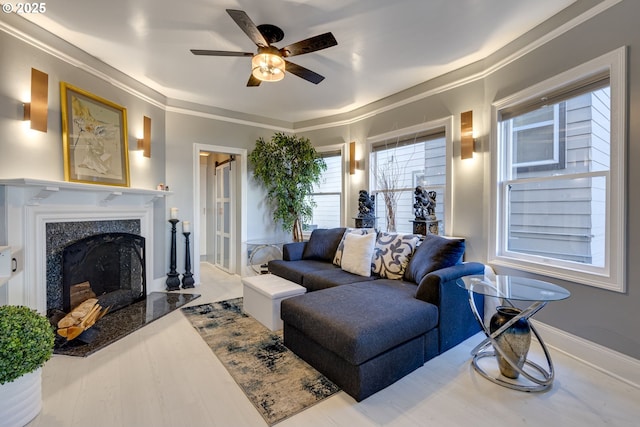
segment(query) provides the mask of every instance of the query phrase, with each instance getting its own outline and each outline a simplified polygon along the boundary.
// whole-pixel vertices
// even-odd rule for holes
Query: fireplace
[[[72,356],[86,356],[100,349],[191,301],[200,295],[194,294],[165,292],[164,268],[166,224],[162,219],[164,214],[165,198],[170,192],[135,188],[115,188],[111,186],[27,179],[0,180],[0,210],[5,211],[4,227],[0,226],[0,239],[12,247],[15,269],[10,280],[0,288],[0,300],[10,304],[27,306],[47,314],[59,311],[64,315],[63,276],[63,250],[69,245],[91,236],[106,233],[127,233],[143,237],[137,240],[136,249],[125,250],[117,259],[109,260],[108,264],[131,265],[130,277],[114,279],[124,288],[117,291],[92,289],[90,293],[117,294],[130,294],[134,300],[139,294],[142,300],[109,313],[87,330],[96,336],[90,343],[75,339],[57,346],[54,353]],[[98,278],[80,276],[69,281],[72,286],[88,282],[91,289]],[[88,288],[86,284],[73,291],[81,293]],[[154,215],[159,215],[160,219],[154,221]]]
[[[96,297],[102,307],[109,307],[112,312],[145,299],[146,295],[145,240],[142,236],[130,233],[116,232],[94,234],[76,241],[65,246],[62,252],[62,295],[63,311],[68,312],[86,299]]]
[[[45,224],[44,231],[45,256],[46,268],[46,314],[56,310],[68,312],[69,298],[65,304],[63,276],[63,255],[66,247],[97,235],[124,233],[143,237],[148,248],[149,241],[141,232],[141,222],[136,219],[124,219],[118,218],[106,220],[52,221]],[[148,292],[149,285],[148,278],[149,259],[147,255],[144,265],[147,275],[144,282]],[[69,287],[86,281],[76,277],[70,279]]]

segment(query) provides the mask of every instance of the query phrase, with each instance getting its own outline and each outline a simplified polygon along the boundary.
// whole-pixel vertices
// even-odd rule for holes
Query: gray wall
[[[628,165],[640,163],[640,153],[636,142],[640,136],[640,122],[636,120],[640,106],[640,59],[636,53],[640,48],[640,33],[637,29],[637,18],[640,14],[640,1],[625,0],[481,79],[447,90],[442,89],[448,84],[488,69],[515,51],[568,21],[586,7],[599,2],[594,0],[580,2],[485,60],[430,81],[348,114],[293,125],[318,146],[357,141],[357,151],[362,154],[368,137],[450,116],[454,116],[453,201],[452,234],[467,237],[467,260],[485,261],[487,257],[490,181],[490,104],[497,100],[624,45],[629,46]],[[282,122],[270,128],[259,125],[235,124],[210,118],[165,111],[84,71],[0,32],[0,178],[26,177],[63,180],[58,83],[62,79],[127,107],[132,131],[145,113],[153,119],[153,143],[151,160],[131,165],[132,187],[154,188],[158,182],[166,182],[175,193],[165,205],[156,209],[166,216],[167,206],[178,206],[184,218],[193,218],[193,143],[250,148],[258,136],[269,137]],[[640,330],[636,327],[640,308],[640,253],[631,250],[640,245],[640,219],[631,214],[640,208],[640,199],[631,196],[640,180],[640,170],[629,167],[628,172],[627,223],[628,269],[626,294],[620,294],[574,283],[559,282],[572,292],[571,299],[550,304],[537,315],[538,319],[550,325],[636,358],[640,359]],[[29,70],[32,66],[46,72],[50,75],[50,103],[49,132],[31,137],[20,128],[18,105],[23,92],[28,89]],[[247,235],[249,239],[279,233],[263,203],[261,190],[249,179]],[[460,112],[474,111],[474,126],[483,149],[471,160],[461,161],[459,146]],[[62,50],[132,86],[156,100],[167,103],[162,98],[91,58],[32,28],[25,28],[50,43],[58,43]],[[349,176],[347,218],[356,212],[357,190],[367,187],[365,173]],[[166,272],[166,242],[158,236],[156,252],[157,278]],[[430,94],[422,99],[390,110],[386,109],[360,120],[356,118],[412,96]],[[157,222],[157,233],[167,236],[165,217]],[[338,120],[351,121],[349,125],[335,126],[329,124]]]
[[[628,165],[637,164],[640,160],[637,141],[640,136],[640,122],[636,119],[640,106],[640,61],[637,52],[640,48],[640,32],[636,31],[636,20],[640,13],[640,2],[626,0],[620,3],[479,80],[373,116],[344,127],[302,132],[318,145],[330,144],[339,136],[358,142],[358,150],[365,150],[367,137],[452,115],[454,119],[453,200],[453,235],[467,238],[466,259],[483,262],[487,260],[487,231],[489,222],[490,164],[491,103],[622,46],[628,46]],[[640,218],[630,213],[638,211],[640,199],[633,196],[635,187],[640,181],[640,170],[629,166],[627,181],[627,292],[623,294],[565,281],[553,280],[569,290],[572,295],[568,300],[551,303],[537,315],[536,319],[562,330],[636,358],[640,358],[640,330],[637,326],[640,319],[640,253],[632,249],[640,246]],[[428,92],[483,69],[489,69],[525,43],[521,40],[483,61],[399,94],[397,98],[412,96],[421,91]],[[474,110],[474,130],[478,133],[484,152],[474,154],[474,160],[460,160],[459,142],[460,112]],[[544,35],[550,28],[548,23],[528,34],[526,39],[531,40]],[[350,195],[348,213],[357,211],[357,198]],[[397,99],[393,97],[370,106],[367,110],[373,110]],[[497,273],[529,275],[525,272],[496,268]],[[561,24],[571,17],[564,15],[555,19],[555,25]],[[349,192],[356,194],[362,183],[352,184]],[[308,125],[319,126],[319,122],[296,124],[302,129]]]
[[[61,57],[70,56],[95,69],[118,82],[122,82],[130,88],[129,92],[97,76],[15,38],[0,30],[0,179],[25,178],[64,181],[63,155],[61,130],[60,82],[63,81],[125,107],[127,111],[130,172],[131,187],[152,189],[165,180],[165,128],[164,97],[82,52],[32,25],[15,14],[2,14],[2,20],[20,31],[45,42],[56,49]],[[31,131],[21,119],[23,112],[22,103],[29,100],[31,68],[35,68],[48,74],[49,100],[48,129],[46,133]],[[165,219],[165,201],[155,202],[154,211],[156,235],[154,241],[154,278],[166,275],[164,250],[165,244],[164,224],[157,218]],[[145,158],[140,153],[130,149],[136,148],[136,139],[141,136],[144,116],[152,118],[152,136],[151,159]],[[147,98],[149,102],[144,101],[141,96]]]
[[[640,57],[636,54],[640,48],[640,33],[636,29],[636,19],[640,14],[640,2],[626,0],[622,2],[501,70],[486,80],[486,95],[489,102],[524,88],[534,82],[539,81],[622,46],[628,46],[628,138],[627,165],[634,165],[640,161],[637,141],[640,136],[640,124],[638,120],[640,96]],[[567,282],[559,283],[571,291],[572,295],[570,299],[560,303],[551,303],[537,317],[544,322],[636,358],[640,358],[640,331],[637,327],[640,316],[638,312],[640,305],[640,253],[634,250],[640,243],[640,218],[632,212],[637,212],[639,200],[633,196],[640,179],[638,168],[627,167],[627,293],[623,294],[597,289],[587,286]]]
[[[204,150],[207,146],[246,149],[249,154],[259,136],[269,140],[274,131],[270,129],[231,123],[208,118],[172,112],[166,114],[167,132],[166,154],[167,158],[166,181],[174,195],[170,201],[171,205],[179,208],[180,219],[194,220],[194,144]],[[283,233],[279,224],[273,224],[271,211],[265,206],[263,194],[259,185],[252,179],[251,166],[248,164],[247,201],[247,240],[279,235]],[[178,244],[178,260],[183,259],[184,248]],[[237,258],[239,263],[242,244],[237,244]],[[238,205],[235,213],[239,213]]]

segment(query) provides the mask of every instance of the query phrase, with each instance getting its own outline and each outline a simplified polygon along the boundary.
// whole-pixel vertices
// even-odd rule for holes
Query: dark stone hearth
[[[199,294],[151,292],[145,300],[135,303],[107,315],[98,321],[90,330],[95,328],[98,332],[89,343],[76,340],[68,342],[61,337],[57,337],[54,353],[64,355],[85,357],[97,351],[173,311],[198,298]]]

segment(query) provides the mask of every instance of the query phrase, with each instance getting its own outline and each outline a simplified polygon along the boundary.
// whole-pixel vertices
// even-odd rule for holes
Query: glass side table
[[[251,240],[246,242],[249,251],[248,264],[257,274],[264,274],[268,272],[267,265],[270,260],[278,259],[282,259],[282,247],[285,242],[279,241],[270,241],[267,239],[260,239],[258,240]]]
[[[543,367],[526,358],[522,367],[499,346],[496,340],[511,326],[521,319],[529,319],[544,307],[548,302],[562,300],[567,298],[571,295],[566,289],[548,282],[522,277],[503,275],[496,276],[495,282],[490,281],[479,275],[463,277],[457,281],[458,285],[469,291],[469,302],[474,315],[482,327],[486,338],[472,350],[472,366],[480,375],[493,382],[502,386],[521,391],[543,391],[551,387],[554,377],[554,371],[552,361],[548,350],[539,334],[533,325],[529,322],[530,331],[536,338],[546,357],[547,368]],[[482,320],[474,301],[473,294],[477,294],[502,299],[502,305],[515,307],[512,301],[526,301],[532,303],[526,308],[518,311],[516,315],[492,333]],[[532,384],[525,384],[499,376],[492,376],[483,369],[478,362],[483,358],[496,356],[496,351],[516,371]],[[525,370],[525,366],[531,369]]]

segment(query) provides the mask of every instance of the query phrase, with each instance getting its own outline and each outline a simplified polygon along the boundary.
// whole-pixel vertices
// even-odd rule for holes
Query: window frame
[[[370,161],[371,154],[374,150],[374,146],[386,140],[392,140],[412,138],[416,134],[444,131],[445,145],[445,181],[446,183],[444,191],[445,195],[444,210],[444,235],[452,235],[453,225],[452,221],[453,193],[452,168],[453,152],[453,116],[447,117],[392,131],[381,134],[374,135],[367,138],[366,143],[367,152],[366,155],[367,161]],[[367,178],[369,182],[368,188],[370,193],[373,191],[373,184],[369,175]],[[374,165],[369,166],[374,168]]]
[[[626,238],[625,234],[626,216],[626,161],[627,139],[626,131],[627,109],[626,57],[628,49],[624,46],[493,103],[491,109],[492,129],[491,142],[493,155],[491,161],[491,206],[488,225],[489,235],[495,237],[488,239],[488,262],[495,265],[570,281],[617,292],[626,292]],[[500,142],[500,112],[505,109],[531,102],[542,97],[547,93],[569,87],[587,79],[591,76],[608,72],[609,77],[611,101],[610,158],[610,169],[605,174],[607,178],[605,240],[605,262],[602,268],[563,261],[548,257],[527,255],[515,252],[509,252],[507,248],[508,232],[508,197],[505,192],[509,182],[504,175],[501,159],[508,154]]]

